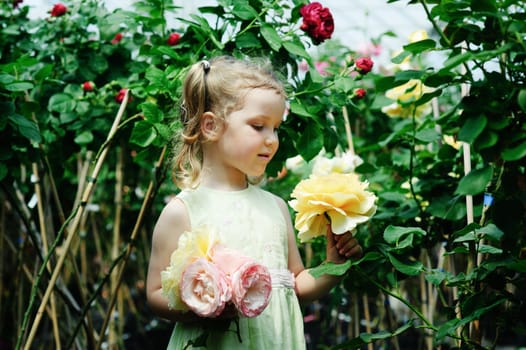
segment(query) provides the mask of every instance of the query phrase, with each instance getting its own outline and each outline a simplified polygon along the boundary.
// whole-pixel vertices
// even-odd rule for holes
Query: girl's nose
[[[272,134],[267,135],[267,136],[265,140],[265,144],[268,146],[270,146],[277,143],[278,141],[278,137],[276,133],[274,132],[270,133]]]

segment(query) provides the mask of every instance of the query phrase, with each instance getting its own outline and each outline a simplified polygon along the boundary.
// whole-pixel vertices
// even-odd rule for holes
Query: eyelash
[[[257,131],[261,131],[265,128],[264,127],[263,125],[252,125],[252,128],[256,130]],[[273,132],[277,132],[276,133],[279,131],[279,128],[277,127],[275,128],[273,128]]]

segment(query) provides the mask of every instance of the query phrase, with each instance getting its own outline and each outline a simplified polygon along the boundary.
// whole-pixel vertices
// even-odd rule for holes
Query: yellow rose
[[[301,242],[305,242],[315,237],[326,235],[326,225],[330,222],[332,231],[336,234],[341,234],[355,229],[358,224],[368,221],[376,211],[376,196],[367,190],[368,183],[359,181],[358,175],[351,173],[346,174],[338,173],[334,173],[324,176],[314,176],[298,183],[291,195],[294,199],[289,202],[290,206],[297,212],[295,224]]]
[[[219,243],[218,235],[216,231],[205,226],[202,226],[190,232],[185,232],[179,237],[177,249],[172,253],[169,266],[161,272],[161,278],[162,294],[169,299],[169,308],[177,310],[186,310],[188,309],[181,299],[179,287],[183,271],[189,263],[201,258],[211,259],[211,251],[215,244]]]
[[[410,43],[414,43],[420,41],[428,39],[428,35],[426,30],[416,30],[409,35],[409,41]]]
[[[425,94],[435,90],[426,86],[418,79],[412,79],[402,85],[398,86],[386,91],[385,95],[390,99],[394,100],[397,102],[382,108],[382,112],[391,117],[411,117],[415,112],[415,116],[418,117],[432,113],[431,104],[428,102],[418,106],[415,108],[413,103],[417,101]]]

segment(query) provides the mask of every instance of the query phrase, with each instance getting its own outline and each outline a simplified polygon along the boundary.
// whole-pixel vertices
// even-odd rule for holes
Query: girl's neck
[[[244,189],[248,187],[248,182],[245,175],[232,178],[232,176],[228,176],[224,173],[207,171],[203,168],[200,179],[199,184],[204,187],[220,190],[229,191],[235,191]]]

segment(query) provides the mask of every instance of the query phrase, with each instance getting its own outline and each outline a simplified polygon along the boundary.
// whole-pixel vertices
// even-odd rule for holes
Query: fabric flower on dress
[[[367,191],[368,182],[360,182],[357,174],[351,173],[345,174],[334,173],[324,176],[313,176],[298,183],[290,196],[295,199],[289,201],[290,206],[296,211],[295,228],[302,243],[319,236],[325,236],[327,224],[331,225],[332,231],[336,234],[341,234],[355,229],[357,225],[367,221],[376,213],[376,196],[371,192]]]
[[[220,269],[224,271],[229,276],[232,289],[232,300],[238,311],[245,317],[254,317],[259,315],[265,309],[269,302],[272,288],[272,283],[270,274],[267,268],[253,260],[252,258],[242,255],[236,251],[220,245],[214,251],[212,259]]]
[[[187,307],[200,317],[216,317],[220,315],[224,309],[226,305],[232,298],[232,294],[229,282],[225,273],[219,269],[216,265],[204,258],[200,258],[186,266],[182,275],[180,287],[181,299]]]
[[[162,295],[168,298],[168,307],[175,310],[188,310],[188,306],[181,300],[180,285],[181,279],[185,268],[192,262],[200,258],[210,259],[210,252],[214,245],[219,242],[216,231],[205,226],[202,226],[191,232],[184,232],[180,237],[178,241],[178,247],[171,255],[170,264],[161,274]]]
[[[218,317],[229,302],[233,304],[241,316],[254,317],[263,312],[270,300],[272,285],[270,274],[267,268],[251,258],[225,246],[220,242],[217,230],[204,226],[190,232],[186,232],[182,234],[178,242],[178,248],[172,253],[169,266],[161,272],[161,279],[162,295],[168,298],[168,308],[176,310],[190,310],[202,317]]]
[[[324,7],[318,2],[313,2],[309,4],[302,6],[300,10],[300,13],[303,19],[300,29],[306,32],[311,38],[314,44],[317,45],[330,38],[334,30],[334,22],[333,17],[329,9]]]

